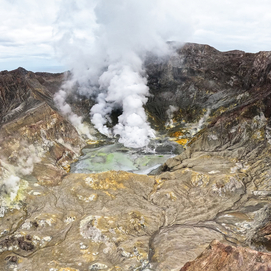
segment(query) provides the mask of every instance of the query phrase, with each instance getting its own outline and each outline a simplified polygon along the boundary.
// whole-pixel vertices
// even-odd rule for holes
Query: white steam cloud
[[[7,192],[10,196],[10,201],[13,201],[17,195],[19,188],[19,186],[20,178],[16,176],[12,175],[2,183],[5,185]]]
[[[67,96],[67,94],[64,90],[65,88],[65,84],[61,87],[64,89],[60,89],[54,96],[54,101],[56,105],[60,110],[63,115],[67,117],[74,127],[75,127],[79,134],[86,136],[88,139],[92,139],[93,137],[91,136],[89,128],[83,123],[82,118],[83,117],[79,116],[73,112],[70,105],[65,101]]]
[[[56,30],[55,35],[57,39],[56,47],[59,55],[73,73],[73,77],[70,83],[79,85],[79,94],[88,96],[96,97],[97,104],[92,107],[90,114],[92,123],[102,133],[108,136],[120,136],[119,141],[127,146],[136,148],[146,146],[151,138],[154,137],[154,133],[147,121],[147,117],[143,107],[146,103],[149,92],[144,64],[145,55],[150,52],[161,56],[168,53],[167,41],[172,40],[184,41],[191,32],[190,24],[181,6],[180,1],[172,0],[165,1],[161,0],[116,0],[112,1],[102,0],[65,0],[56,23]],[[119,108],[122,112],[118,119],[118,124],[110,130],[106,125],[110,120],[110,112]],[[61,105],[67,107],[64,100]]]

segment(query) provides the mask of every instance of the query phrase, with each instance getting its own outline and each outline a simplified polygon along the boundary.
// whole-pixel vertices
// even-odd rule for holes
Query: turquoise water
[[[83,154],[77,162],[71,165],[71,172],[76,173],[94,173],[107,171],[112,170],[120,170],[142,174],[147,174],[164,163],[167,159],[175,155],[171,153],[160,153],[141,151],[124,147],[122,144],[116,143],[115,144],[94,148],[87,148],[83,150]]]

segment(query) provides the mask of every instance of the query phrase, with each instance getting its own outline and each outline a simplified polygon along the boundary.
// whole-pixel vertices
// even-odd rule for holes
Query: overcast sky
[[[249,52],[267,51],[271,50],[271,0],[226,0],[222,1],[212,0],[156,0],[160,5],[159,15],[164,17],[163,31],[170,33],[174,24],[175,29],[170,39],[182,38],[181,42],[194,42],[208,44],[221,51],[225,51],[237,49]],[[44,1],[32,0],[0,0],[0,70],[12,70],[20,66],[33,71],[62,72],[68,68],[56,54],[56,33],[60,29],[62,14],[66,12],[71,14],[75,11],[71,8],[66,11],[66,5],[72,6],[73,2],[77,4],[82,2],[81,8],[86,9],[80,23],[88,26],[93,19],[92,8],[98,0],[48,0]],[[138,0],[141,4],[142,10],[148,8],[147,2],[152,0]],[[87,27],[82,27],[81,37],[94,34],[87,31]],[[117,0],[107,0],[112,5]],[[72,17],[67,28],[73,24]],[[91,1],[92,5],[83,6]],[[58,48],[58,55],[61,55],[60,48]],[[64,22],[67,24],[67,15]],[[180,35],[176,34],[179,30]]]

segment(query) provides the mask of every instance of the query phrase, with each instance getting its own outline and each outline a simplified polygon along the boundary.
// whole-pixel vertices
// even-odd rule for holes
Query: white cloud
[[[196,30],[191,40],[200,43],[209,44],[223,51],[237,49],[252,52],[256,52],[262,50],[270,50],[271,35],[269,30],[271,26],[271,19],[269,15],[271,8],[271,2],[265,0],[253,1],[235,0],[237,1],[230,0],[221,2],[212,0],[208,0],[204,1],[191,1],[189,9],[192,17],[196,20],[195,27]]]
[[[151,6],[155,2],[157,6],[155,12],[161,23],[159,27],[162,33],[170,39],[178,39],[177,30],[183,33],[186,32],[187,41],[209,44],[222,51],[236,49],[252,52],[263,50],[270,50],[271,38],[270,30],[271,26],[271,4],[269,0],[248,1],[240,0],[229,0],[225,1],[209,0],[202,1],[198,0],[191,1],[177,0],[160,1],[144,0],[137,0],[135,11],[131,16],[131,21],[141,20],[141,12],[149,12],[151,19],[153,16]],[[22,66],[37,69],[54,67],[64,70],[59,61],[55,57],[53,45],[53,31],[55,22],[61,20],[61,15],[71,13],[71,21],[62,27],[73,28],[76,22],[76,28],[82,30],[77,32],[77,37],[79,36],[86,41],[86,46],[91,46],[91,36],[86,37],[88,25],[93,23],[93,14],[89,13],[90,6],[95,4],[95,1],[88,1],[80,0],[74,1],[79,8],[74,10],[70,0],[63,1],[59,0],[36,1],[32,0],[0,0],[0,16],[1,20],[0,29],[0,70],[16,68]],[[118,1],[104,1],[103,6],[113,10],[117,9]],[[150,29],[148,20],[141,25],[143,33],[148,33]],[[131,41],[146,39],[145,35],[136,34]],[[188,22],[184,29],[180,23],[183,19]],[[80,16],[80,18],[74,18],[73,15]],[[123,17],[129,15],[119,14]],[[60,7],[62,11],[59,17]],[[132,28],[126,27],[127,31]],[[121,45],[121,36],[119,41]],[[95,31],[91,34],[95,35]]]
[[[44,66],[45,70],[49,66],[60,66],[60,63],[54,59],[55,57],[52,38],[53,24],[56,18],[60,1],[50,0],[45,2],[29,0],[0,0],[0,16],[1,20],[0,29],[0,70],[17,68],[18,66],[22,66],[28,69],[33,68],[37,71]]]

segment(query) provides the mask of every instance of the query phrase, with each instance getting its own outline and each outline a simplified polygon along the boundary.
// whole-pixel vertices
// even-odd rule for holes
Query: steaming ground
[[[71,112],[65,101],[65,92],[71,92],[76,84],[79,93],[96,100],[96,104],[92,108],[90,114],[91,121],[99,132],[109,137],[119,137],[119,142],[128,147],[140,148],[148,145],[151,139],[155,137],[155,133],[149,124],[143,107],[147,101],[149,93],[146,74],[143,63],[147,52],[162,56],[170,52],[166,42],[171,39],[184,40],[191,30],[182,10],[178,12],[166,5],[164,1],[156,0],[145,1],[141,0],[123,0],[109,1],[103,0],[89,1],[85,0],[76,2],[71,0],[63,2],[63,8],[60,10],[55,32],[57,52],[63,61],[72,72],[72,79],[64,84],[55,97],[56,103],[63,113],[72,118],[72,122],[78,129],[82,131],[81,118]],[[108,128],[108,123],[111,123],[110,114],[117,109],[123,112],[118,118],[118,123],[112,128]],[[168,2],[176,2],[172,0]]]

